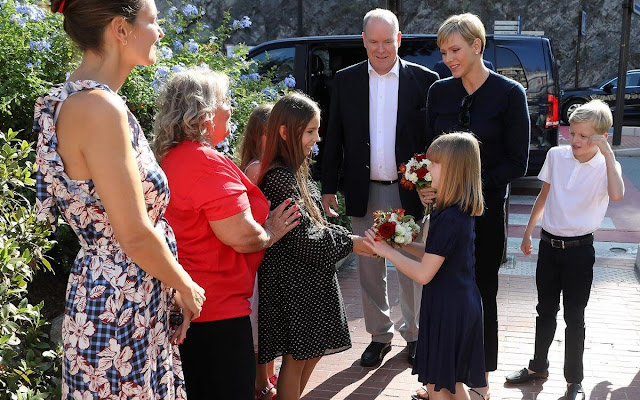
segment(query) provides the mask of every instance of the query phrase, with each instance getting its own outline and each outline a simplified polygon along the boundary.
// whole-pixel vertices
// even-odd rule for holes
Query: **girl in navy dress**
[[[413,243],[402,249],[423,259],[416,261],[404,255],[384,241],[376,241],[374,230],[368,230],[366,244],[378,255],[389,260],[404,274],[423,285],[418,342],[413,372],[426,387],[431,400],[445,399],[468,400],[469,396],[464,385],[469,387],[475,398],[484,399],[476,389],[486,387],[483,344],[482,305],[480,294],[475,282],[474,267],[474,217],[483,214],[483,199],[481,181],[479,145],[471,133],[451,133],[437,138],[428,149],[427,157],[432,163],[429,168],[432,179],[432,185],[438,193],[424,249],[420,243]]]

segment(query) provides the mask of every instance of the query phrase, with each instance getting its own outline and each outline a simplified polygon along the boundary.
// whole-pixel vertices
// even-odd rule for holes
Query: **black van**
[[[488,35],[484,58],[493,64],[497,72],[521,83],[526,90],[531,121],[530,159],[527,175],[536,175],[539,171],[549,148],[557,145],[559,118],[559,86],[557,68],[549,38],[516,35],[510,36]],[[366,52],[363,46],[362,37],[358,35],[341,35],[291,38],[269,41],[252,48],[249,52],[248,58],[259,62],[259,72],[275,71],[276,79],[283,79],[291,74],[296,79],[296,88],[310,95],[319,103],[323,112],[322,120],[327,121],[333,79],[337,71],[366,59]],[[432,68],[442,58],[436,43],[436,35],[405,34],[402,38],[399,54],[401,58]]]

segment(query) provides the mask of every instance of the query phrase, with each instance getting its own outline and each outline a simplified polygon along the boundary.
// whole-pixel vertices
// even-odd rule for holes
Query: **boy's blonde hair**
[[[437,34],[437,46],[441,47],[446,40],[453,34],[457,32],[466,40],[470,46],[476,38],[480,39],[482,45],[480,52],[483,53],[486,45],[486,35],[485,28],[479,17],[477,15],[469,13],[463,13],[465,14],[452,15],[443,22],[439,28]]]
[[[593,100],[580,106],[570,115],[569,120],[570,124],[576,123],[589,122],[598,134],[603,134],[609,131],[609,130],[613,124],[613,117],[609,106],[601,100]]]
[[[426,155],[430,161],[441,164],[441,170],[435,206],[442,210],[456,203],[462,211],[474,216],[482,215],[484,208],[482,188],[480,154],[479,142],[472,134],[464,132],[455,132],[442,135],[435,139],[428,149]]]
[[[383,20],[390,24],[394,30],[394,34],[399,33],[399,23],[396,15],[391,11],[386,9],[376,8],[366,13],[363,20],[363,34],[366,30],[366,28],[370,20],[374,19],[378,19]]]

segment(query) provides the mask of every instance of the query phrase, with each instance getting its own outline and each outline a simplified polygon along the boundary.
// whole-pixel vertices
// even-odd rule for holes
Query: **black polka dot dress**
[[[299,198],[299,192],[294,174],[286,168],[276,167],[266,172],[260,187],[274,209],[287,198],[295,199],[301,212],[300,224],[267,250],[265,257],[258,271],[259,295],[259,310],[258,315],[259,335],[258,350],[260,363],[265,363],[285,354],[291,354],[294,360],[306,360],[347,350],[351,345],[346,315],[335,268],[335,263],[352,252],[353,244],[345,228],[331,224],[326,228],[320,228],[313,225]],[[309,191],[321,210],[320,194],[315,184],[309,184]]]

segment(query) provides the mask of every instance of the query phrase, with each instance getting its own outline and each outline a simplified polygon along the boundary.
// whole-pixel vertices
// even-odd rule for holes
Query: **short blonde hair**
[[[585,122],[590,122],[595,131],[599,134],[603,134],[609,131],[609,130],[613,124],[613,117],[609,106],[601,100],[592,100],[587,103],[582,105],[573,111],[569,118],[569,124]]]
[[[428,149],[426,155],[430,161],[441,164],[441,170],[435,206],[441,210],[456,204],[462,211],[474,216],[483,215],[484,204],[482,188],[480,150],[478,141],[471,133],[463,132],[455,132],[442,135],[435,139]]]
[[[171,149],[185,140],[190,140],[205,143],[208,139],[208,134],[205,122],[212,119],[217,107],[226,99],[229,83],[229,79],[226,75],[212,71],[207,67],[191,67],[172,76],[162,89],[157,101],[158,111],[155,118],[153,147],[156,158],[160,161]]]
[[[378,19],[383,20],[392,25],[395,34],[399,32],[399,23],[396,15],[391,11],[386,9],[376,8],[366,13],[363,20],[363,33],[365,33],[367,25],[371,19]]]
[[[479,17],[477,15],[469,13],[465,13],[463,14],[453,15],[446,19],[439,28],[437,34],[437,46],[441,47],[448,38],[453,34],[457,32],[471,45],[476,38],[480,39],[482,44],[481,53],[483,53],[486,45],[486,35],[485,28]]]

